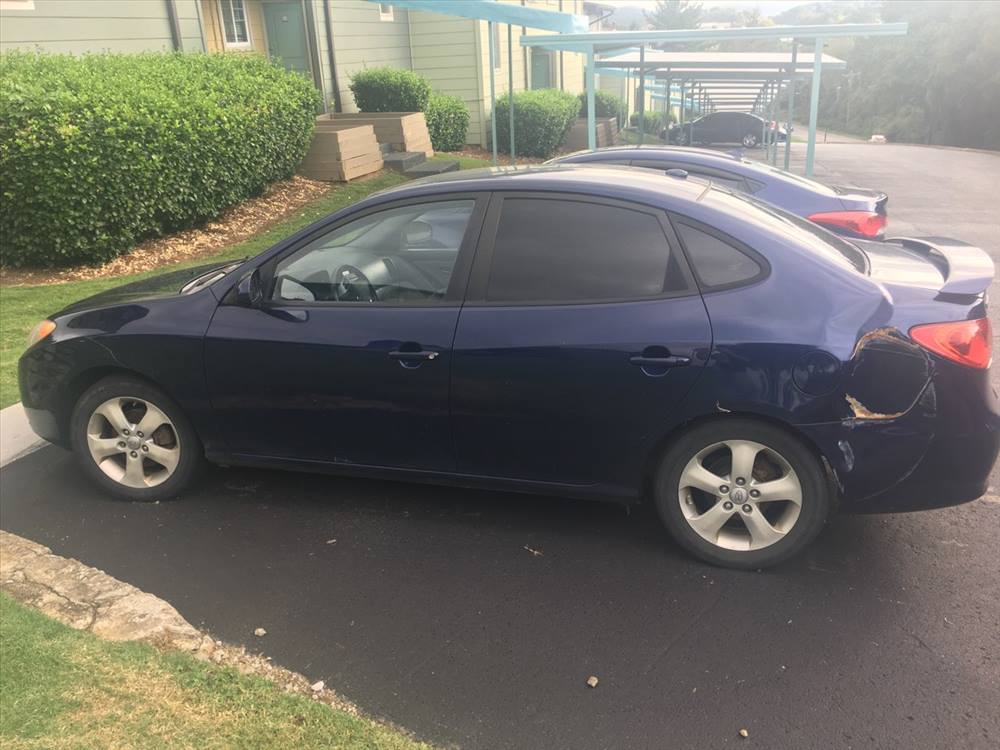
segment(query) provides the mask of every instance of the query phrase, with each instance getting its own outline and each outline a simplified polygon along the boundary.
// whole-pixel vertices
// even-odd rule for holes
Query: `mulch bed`
[[[244,241],[297,211],[307,204],[333,189],[335,185],[298,176],[274,183],[260,196],[248,200],[227,210],[223,214],[200,227],[145,241],[128,253],[100,266],[82,266],[60,269],[0,269],[0,284],[7,286],[20,285],[37,285],[129,275],[211,255],[223,248]]]
[[[442,153],[441,156],[460,156],[488,160],[492,161],[492,151],[484,148],[473,146],[467,146],[460,151],[454,152]],[[546,158],[532,157],[526,157],[516,153],[516,164],[537,164],[542,163],[547,160]],[[498,153],[498,165],[510,166],[510,158],[509,153],[501,152]]]

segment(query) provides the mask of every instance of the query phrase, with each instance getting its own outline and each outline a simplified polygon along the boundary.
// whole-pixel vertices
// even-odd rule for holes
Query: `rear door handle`
[[[416,362],[428,360],[433,360],[438,357],[439,352],[422,350],[416,351],[394,350],[387,353],[389,358],[405,362]]]
[[[666,367],[676,367],[689,365],[691,361],[690,357],[674,356],[670,355],[658,356],[632,355],[629,360],[631,364],[639,366]]]

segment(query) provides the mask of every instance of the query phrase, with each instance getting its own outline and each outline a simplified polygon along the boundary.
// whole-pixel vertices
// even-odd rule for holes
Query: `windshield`
[[[859,272],[867,274],[870,267],[867,256],[860,248],[814,223],[748,195],[716,187],[710,192],[713,198],[722,202],[723,208],[753,219],[762,224],[770,231],[789,236],[801,244],[836,262]],[[746,210],[748,205],[754,209],[751,213]]]

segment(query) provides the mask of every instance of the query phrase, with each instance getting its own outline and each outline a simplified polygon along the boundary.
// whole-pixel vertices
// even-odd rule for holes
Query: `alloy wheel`
[[[136,397],[120,397],[107,400],[95,409],[88,420],[86,438],[90,456],[105,475],[122,485],[132,488],[145,488],[154,487],[169,479],[177,468],[181,456],[178,432],[171,421],[162,410],[148,400]]]
[[[704,447],[688,461],[680,475],[678,498],[683,516],[691,528],[706,541],[723,549],[739,551],[759,550],[779,542],[792,530],[798,520],[803,500],[801,483],[790,463],[775,450],[763,444],[747,440],[727,440]]]

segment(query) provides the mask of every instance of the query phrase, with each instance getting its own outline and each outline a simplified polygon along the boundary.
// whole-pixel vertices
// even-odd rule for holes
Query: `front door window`
[[[341,226],[283,259],[276,266],[271,299],[277,302],[314,302],[331,303],[358,302],[372,304],[423,304],[443,301],[448,290],[464,235],[476,201],[469,199],[415,204],[377,212]]]

